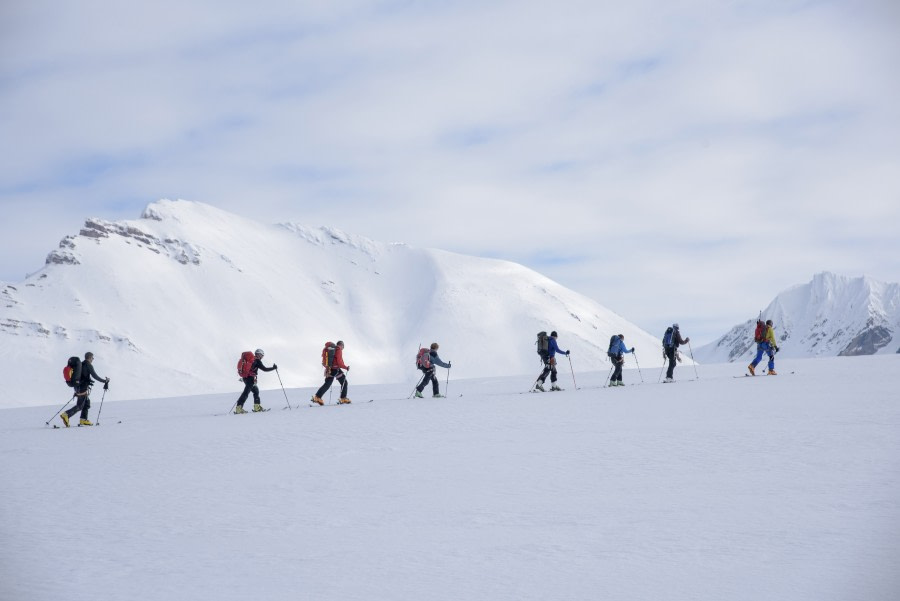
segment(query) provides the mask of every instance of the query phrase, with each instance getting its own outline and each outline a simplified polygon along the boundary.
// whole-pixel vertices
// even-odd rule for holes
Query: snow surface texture
[[[779,294],[763,312],[763,319],[773,319],[781,357],[849,356],[900,353],[900,288],[900,284],[879,282],[866,277],[852,278],[825,272],[815,275],[811,282],[791,288]],[[756,355],[756,344],[752,341],[756,320],[755,315],[712,343],[696,348],[694,358],[701,362],[750,361]]]
[[[661,366],[660,340],[598,304],[516,263],[376,242],[329,228],[308,228],[293,224],[263,225],[200,203],[162,200],[149,205],[140,220],[114,223],[90,218],[79,235],[65,238],[44,267],[21,284],[3,286],[0,292],[0,360],[15,368],[0,397],[0,407],[46,404],[66,393],[61,371],[68,357],[94,351],[97,373],[110,378],[118,398],[141,398],[229,391],[239,385],[235,366],[242,351],[264,348],[267,364],[277,363],[285,386],[310,386],[322,383],[321,350],[326,341],[344,340],[351,378],[357,383],[402,382],[412,370],[418,346],[439,341],[441,358],[452,361],[455,378],[531,373],[540,369],[535,344],[536,332],[557,330],[561,348],[570,349],[576,369],[605,369],[610,335],[625,334],[627,345],[636,347],[642,367]]]
[[[319,600],[690,600],[893,601],[900,597],[900,404],[900,356],[779,360],[780,376],[740,377],[735,365],[702,366],[677,368],[675,384],[656,384],[659,370],[625,371],[625,388],[601,389],[607,372],[577,373],[577,391],[568,372],[563,374],[564,392],[520,394],[532,381],[509,378],[450,381],[449,399],[406,399],[413,386],[351,386],[351,406],[308,407],[309,388],[286,392],[297,409],[287,411],[281,389],[263,391],[267,414],[225,415],[236,394],[104,403],[100,427],[53,430],[43,425],[58,407],[0,409],[0,539],[0,598],[32,601],[216,599]]]

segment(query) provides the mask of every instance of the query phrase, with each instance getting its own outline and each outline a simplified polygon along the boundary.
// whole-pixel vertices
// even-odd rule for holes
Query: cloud
[[[38,268],[47,252],[85,217],[136,218],[145,203],[160,197],[192,198],[265,221],[331,225],[379,239],[518,260],[605,304],[652,331],[676,318],[710,339],[765,304],[780,290],[826,268],[900,281],[897,269],[900,165],[897,11],[881,2],[635,3],[410,2],[269,2],[251,9],[240,3],[165,3],[112,7],[96,1],[74,4],[14,3],[3,8],[0,44],[0,137],[5,140],[0,168],[0,204],[16,209],[0,228],[4,246],[0,277],[12,280]],[[78,215],[74,227],[54,214]]]

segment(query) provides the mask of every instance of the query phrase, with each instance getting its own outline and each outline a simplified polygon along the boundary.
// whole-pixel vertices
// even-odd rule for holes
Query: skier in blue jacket
[[[622,379],[622,370],[624,362],[624,354],[629,353],[634,353],[634,348],[628,350],[624,342],[624,334],[618,334],[611,342],[608,354],[615,368],[610,380],[609,386],[624,386]]]
[[[555,391],[562,390],[556,383],[557,379],[557,372],[555,355],[558,353],[569,356],[570,350],[562,351],[559,347],[557,341],[557,331],[552,331],[548,343],[548,350],[546,356],[543,356],[544,368],[535,385],[535,389],[544,392],[543,385],[549,373],[551,381],[551,390]]]

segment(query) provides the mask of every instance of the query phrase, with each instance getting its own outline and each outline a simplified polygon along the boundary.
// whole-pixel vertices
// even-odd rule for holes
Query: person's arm
[[[262,362],[260,359],[255,359],[255,367],[256,367],[263,370],[263,371],[268,372],[276,369],[277,365],[273,364],[273,366],[271,367],[266,367]]]
[[[437,353],[433,351],[431,353],[431,362],[436,365],[446,368],[450,368],[450,364],[442,361]]]

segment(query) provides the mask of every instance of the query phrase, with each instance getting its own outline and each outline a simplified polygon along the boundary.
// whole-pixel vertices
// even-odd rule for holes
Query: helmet
[[[255,353],[254,354],[261,357],[265,355],[264,351],[261,349],[256,349]]]

